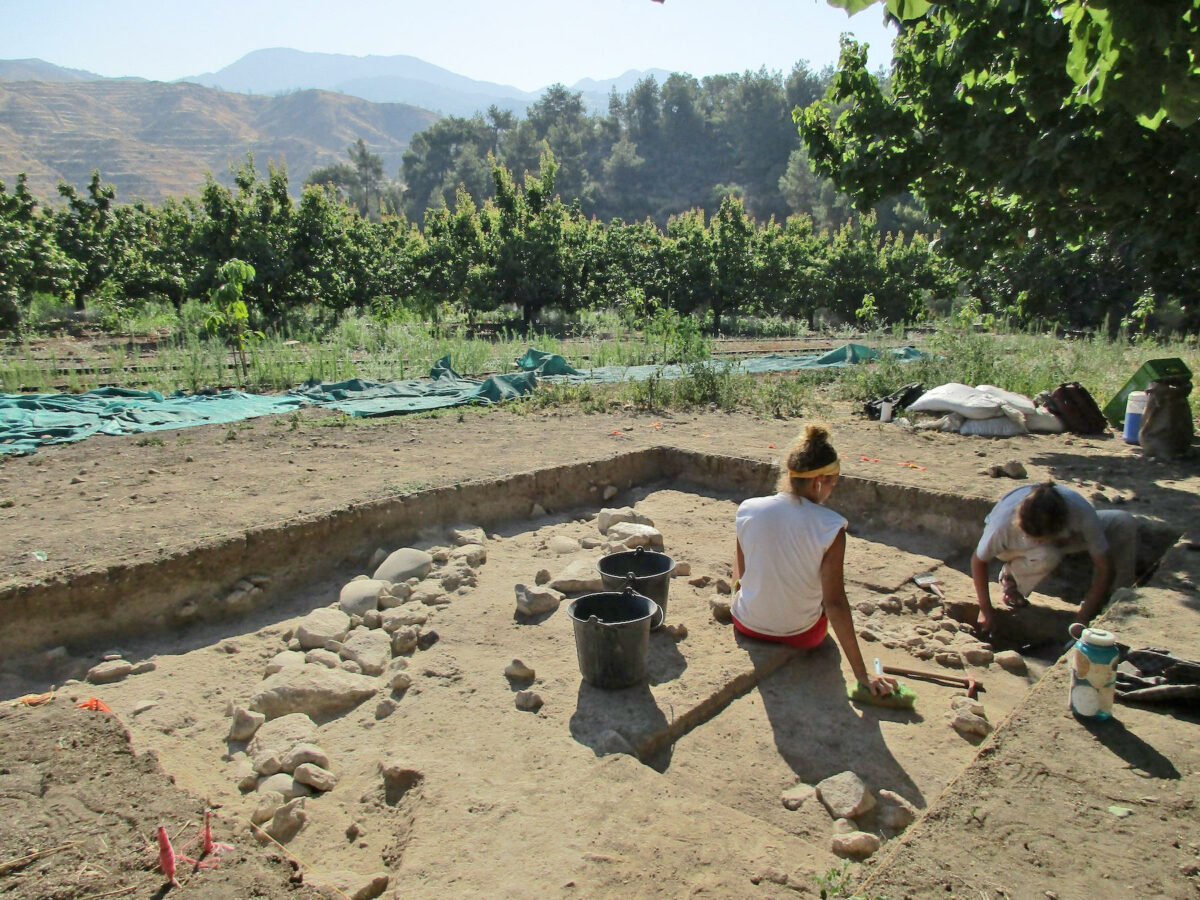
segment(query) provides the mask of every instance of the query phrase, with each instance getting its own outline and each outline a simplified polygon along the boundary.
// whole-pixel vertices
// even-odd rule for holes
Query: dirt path
[[[845,674],[836,652],[793,662],[676,743],[651,767],[623,755],[598,755],[587,719],[606,700],[579,683],[570,631],[561,612],[532,628],[512,616],[512,584],[565,562],[546,547],[551,532],[579,538],[595,532],[595,523],[569,516],[549,523],[518,523],[492,543],[475,589],[435,615],[440,640],[410,660],[414,683],[394,711],[377,720],[374,700],[321,729],[342,780],[336,790],[311,802],[311,821],[289,849],[321,868],[392,875],[387,896],[466,896],[541,891],[584,895],[709,893],[795,896],[815,889],[812,876],[832,868],[828,815],[816,805],[785,811],[778,793],[792,783],[858,767],[872,789],[893,789],[922,808],[932,805],[977,751],[941,720],[951,692],[921,686],[923,720],[858,711],[837,700]],[[164,433],[156,440],[105,437],[0,463],[3,587],[157,557],[264,524],[326,513],[387,495],[531,470],[658,444],[772,461],[805,420],[781,421],[711,412],[673,416],[618,410],[606,415],[521,414],[498,410],[332,426],[326,412]],[[336,599],[337,584],[326,584],[250,621],[207,627],[121,649],[156,661],[157,669],[110,686],[72,688],[70,693],[100,695],[130,729],[136,751],[153,750],[181,789],[216,806],[225,831],[245,837],[246,800],[236,788],[237,752],[226,743],[226,702],[243,702],[296,616]],[[1019,483],[982,474],[987,465],[1019,459],[1034,479],[1054,476],[1105,506],[1118,500],[1134,513],[1189,527],[1200,491],[1198,465],[1149,462],[1120,441],[1047,436],[993,440],[913,432],[863,421],[837,405],[826,412],[848,474],[992,499]],[[678,645],[656,632],[648,713],[688,709],[754,661],[707,612],[713,590],[674,579],[670,619],[687,623],[690,635]],[[914,868],[874,887],[885,896],[922,896],[931,886],[944,896],[977,896],[994,882],[1013,897],[1040,895],[1055,884],[1034,874],[999,882],[1015,820],[1038,832],[1042,793],[1005,794],[1006,814],[981,821],[968,878],[961,860],[941,882],[918,879],[957,837],[911,841]],[[701,496],[660,487],[629,499],[645,506],[673,550],[699,573],[724,575],[735,496]],[[1184,721],[1158,716],[1129,722],[1143,740],[1169,758],[1182,779],[1145,789],[1177,811],[1196,780]],[[877,535],[854,540],[847,574],[861,596],[893,568],[897,585],[926,561],[906,558]],[[515,655],[532,662],[546,706],[535,715],[516,711],[502,668]],[[133,859],[167,807],[183,822],[203,801],[169,798],[131,814],[125,853]],[[375,803],[379,761],[398,756],[423,777],[402,803]],[[1022,754],[1039,755],[1038,735],[1072,734],[1057,705],[1021,712]],[[1188,896],[1188,841],[1179,852],[1150,857],[1168,896]],[[1025,684],[992,666],[989,711],[997,723],[1021,700]],[[83,712],[60,701],[38,710],[7,712],[1,726],[31,715],[56,716],[59,730],[73,731]],[[1105,795],[1106,771],[1084,771],[1054,789]],[[73,840],[87,816],[38,834],[37,846]],[[47,687],[3,670],[0,699]],[[1161,602],[1159,628],[1195,617],[1195,606]],[[250,880],[253,842],[224,869]],[[151,793],[164,790],[160,774],[120,774]],[[36,896],[15,880],[0,870],[0,896]],[[914,663],[906,650],[872,646],[885,662]],[[1101,833],[1100,855],[1109,841],[1138,842],[1140,837]],[[794,704],[817,685],[813,703]]]

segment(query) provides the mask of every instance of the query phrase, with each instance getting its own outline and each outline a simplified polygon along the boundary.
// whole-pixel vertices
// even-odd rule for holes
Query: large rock
[[[315,744],[318,739],[317,726],[306,714],[288,714],[261,724],[247,747],[247,755],[253,763],[254,771],[262,775],[273,775],[283,770],[283,762],[296,747]]]
[[[1012,650],[1006,650],[995,654],[994,660],[999,666],[1007,671],[1017,675],[1024,675],[1028,672],[1027,664],[1024,658],[1018,651]]]
[[[324,647],[328,641],[342,641],[351,628],[349,616],[340,610],[331,608],[322,608],[313,611],[301,619],[296,627],[294,636],[299,642],[301,649],[306,650]]]
[[[597,525],[601,534],[607,534],[612,525],[622,523],[629,523],[653,526],[653,521],[648,517],[637,512],[631,507],[623,507],[621,508],[605,508],[600,510],[597,516]]]
[[[603,590],[603,583],[596,566],[595,560],[577,559],[568,564],[557,576],[550,581],[550,587],[565,594],[597,592]]]
[[[287,801],[300,797],[312,796],[313,792],[311,787],[296,780],[291,774],[280,772],[262,779],[259,784],[258,791],[263,794],[278,793]]]
[[[365,675],[377,675],[382,673],[392,657],[390,634],[384,631],[363,628],[354,631],[346,639],[340,652],[341,658],[357,662]]]
[[[985,737],[991,732],[992,727],[988,720],[964,708],[954,711],[951,720],[951,724],[960,734]]]
[[[960,652],[964,661],[969,665],[976,666],[987,666],[992,662],[994,655],[992,648],[988,644],[976,643],[966,645],[960,648]]]
[[[332,790],[338,782],[338,777],[326,769],[313,763],[303,763],[296,767],[293,777],[296,782],[309,786],[319,791],[324,792]]]
[[[305,797],[297,797],[278,809],[267,826],[262,830],[276,841],[282,844],[286,844],[298,834],[307,821],[307,814],[304,808]],[[256,829],[255,836],[260,842],[267,843],[266,839]]]
[[[834,835],[831,844],[832,851],[839,856],[857,859],[864,859],[874,854],[879,848],[881,843],[879,837],[870,833],[858,831]]]
[[[556,610],[565,596],[561,593],[551,588],[537,587],[529,587],[523,584],[516,584],[515,589],[517,613],[527,616],[533,616]]]
[[[373,574],[373,578],[395,583],[404,582],[413,577],[424,579],[432,569],[433,557],[427,552],[413,548],[402,548],[392,552]]]
[[[424,605],[417,603],[408,603],[404,605],[382,611],[380,615],[382,629],[390,634],[404,627],[424,625],[428,620],[429,613]]]
[[[911,803],[900,795],[892,791],[884,789],[878,792],[880,804],[876,814],[876,820],[878,824],[893,831],[901,831],[913,822],[919,816],[919,810]]]
[[[664,543],[662,534],[652,526],[628,522],[622,522],[611,525],[606,532],[610,543],[619,543],[630,548],[635,548],[639,546],[647,546],[655,550],[664,550]]]
[[[374,695],[378,689],[376,682],[367,676],[353,674],[340,669],[332,669],[311,665],[284,669],[265,680],[250,701],[250,709],[261,712],[270,719],[294,713],[302,713],[315,718],[335,715],[352,708]]]
[[[251,815],[252,824],[260,825],[272,819],[275,813],[286,801],[282,794],[276,791],[268,790],[259,792],[256,806]]]
[[[249,741],[266,719],[261,713],[248,711],[239,706],[234,708],[230,729],[227,740],[232,741]]]
[[[484,531],[480,526],[463,525],[452,527],[450,534],[453,544],[458,547],[469,545],[483,545],[487,539]]]
[[[817,785],[818,796],[834,818],[855,818],[875,807],[875,799],[860,778],[853,771],[846,771],[825,779]]]
[[[90,684],[107,684],[122,680],[132,672],[134,666],[124,659],[116,659],[103,662],[93,667],[87,672],[86,679]]]
[[[306,661],[304,653],[297,651],[289,650],[285,650],[278,653],[267,662],[265,669],[265,675],[270,676],[280,671],[286,667],[303,665]]]
[[[376,579],[359,579],[346,584],[341,590],[339,597],[339,609],[348,615],[355,615],[362,616],[371,611],[377,611],[379,607],[379,597],[390,589],[391,583],[387,581]]]
[[[281,757],[282,771],[293,774],[299,765],[311,764],[327,769],[329,765],[329,759],[323,748],[313,743],[303,742],[295,745]]]
[[[469,567],[474,568],[479,566],[487,561],[487,549],[479,544],[467,544],[451,550],[449,558],[452,562],[460,561]]]

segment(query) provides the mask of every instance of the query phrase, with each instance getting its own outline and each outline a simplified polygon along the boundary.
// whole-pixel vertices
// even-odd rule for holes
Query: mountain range
[[[10,186],[18,173],[26,173],[33,194],[46,202],[56,199],[59,179],[84,188],[94,168],[117,189],[118,201],[142,199],[153,203],[199,190],[208,171],[228,184],[230,167],[251,151],[262,169],[268,160],[286,163],[294,193],[313,168],[344,160],[348,146],[361,137],[370,151],[383,157],[385,173],[394,177],[411,138],[443,115],[469,116],[493,105],[522,114],[541,94],[471,79],[410,56],[358,57],[277,48],[255,51],[222,69],[169,83],[132,78],[109,78],[35,59],[0,60],[0,181]],[[572,86],[593,110],[606,110],[610,91],[626,92],[647,75],[663,81],[669,72],[655,68],[606,80],[585,79]]]

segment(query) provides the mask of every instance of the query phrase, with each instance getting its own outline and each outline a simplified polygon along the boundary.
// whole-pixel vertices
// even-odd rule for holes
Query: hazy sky
[[[257,49],[276,47],[357,55],[412,55],[469,77],[535,90],[555,82],[572,83],[583,77],[612,78],[630,69],[662,68],[702,76],[765,67],[788,72],[797,60],[807,59],[816,70],[837,60],[839,35],[845,30],[870,43],[872,68],[888,63],[891,39],[877,7],[851,18],[820,0],[609,0],[446,0],[418,3],[407,0],[187,0],[0,0],[0,59],[40,58],[55,64],[111,76],[133,75],[166,81],[216,70]]]

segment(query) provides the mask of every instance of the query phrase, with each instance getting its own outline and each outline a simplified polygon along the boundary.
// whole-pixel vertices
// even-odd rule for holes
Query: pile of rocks
[[[849,770],[829,777],[815,785],[800,782],[782,792],[781,799],[786,809],[796,810],[812,799],[819,800],[833,820],[831,848],[834,853],[845,858],[861,860],[870,857],[880,848],[884,836],[899,834],[918,817],[920,811],[898,793],[888,790],[880,790],[876,798],[857,774]],[[856,820],[873,822],[876,830],[869,830]]]
[[[258,802],[251,816],[258,839],[288,842],[306,823],[305,798],[334,789],[339,781],[319,743],[317,720],[344,712],[383,692],[387,695],[376,705],[375,719],[383,719],[398,708],[399,699],[412,684],[406,656],[437,641],[437,633],[424,629],[433,611],[472,589],[477,581],[476,569],[486,561],[485,535],[479,527],[465,526],[450,531],[451,546],[423,550],[407,546],[390,553],[378,550],[372,562],[373,575],[360,575],[342,587],[336,602],[308,613],[282,636],[288,647],[267,661],[264,680],[244,706],[230,706],[231,724],[228,741],[246,746],[229,754],[239,767],[238,786],[245,793],[255,792]]]

